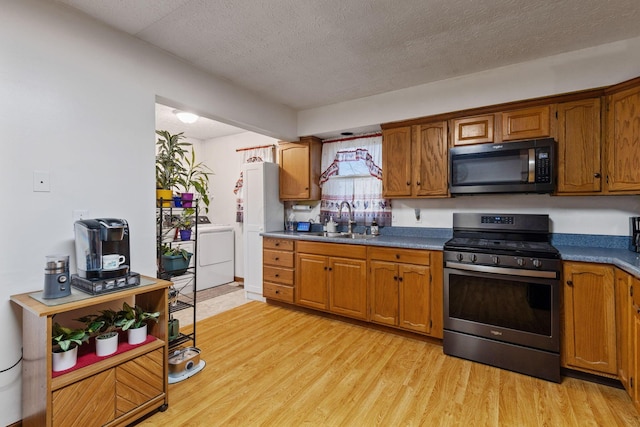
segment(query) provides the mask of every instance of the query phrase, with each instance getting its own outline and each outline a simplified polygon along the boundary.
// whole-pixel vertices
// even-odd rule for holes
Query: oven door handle
[[[447,260],[445,267],[468,271],[490,273],[517,276],[540,278],[549,278],[553,279],[557,278],[557,272],[553,271],[547,271],[531,270],[511,268],[499,267],[480,265],[474,265],[464,264],[448,261]]]

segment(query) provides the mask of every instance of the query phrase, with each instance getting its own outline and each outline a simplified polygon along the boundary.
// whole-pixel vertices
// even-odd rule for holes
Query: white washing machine
[[[235,267],[235,245],[234,230],[232,225],[222,224],[212,224],[207,216],[198,216],[197,234],[197,277],[196,282],[197,290],[201,290],[229,283],[234,281]]]

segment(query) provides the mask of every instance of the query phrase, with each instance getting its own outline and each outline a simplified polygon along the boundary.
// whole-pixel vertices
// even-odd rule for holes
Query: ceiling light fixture
[[[189,124],[196,122],[198,120],[199,116],[195,114],[178,110],[173,110],[173,112],[181,122]]]

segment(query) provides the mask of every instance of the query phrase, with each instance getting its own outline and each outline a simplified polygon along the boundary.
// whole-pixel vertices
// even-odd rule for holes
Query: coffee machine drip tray
[[[84,292],[94,295],[113,292],[136,286],[140,284],[140,273],[131,272],[123,276],[105,279],[90,280],[81,277],[75,274],[71,276],[71,286]]]

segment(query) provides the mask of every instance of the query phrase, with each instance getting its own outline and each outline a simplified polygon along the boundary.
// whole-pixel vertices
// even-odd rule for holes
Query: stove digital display
[[[514,224],[514,217],[512,216],[482,216],[481,219],[481,223],[486,224]]]

